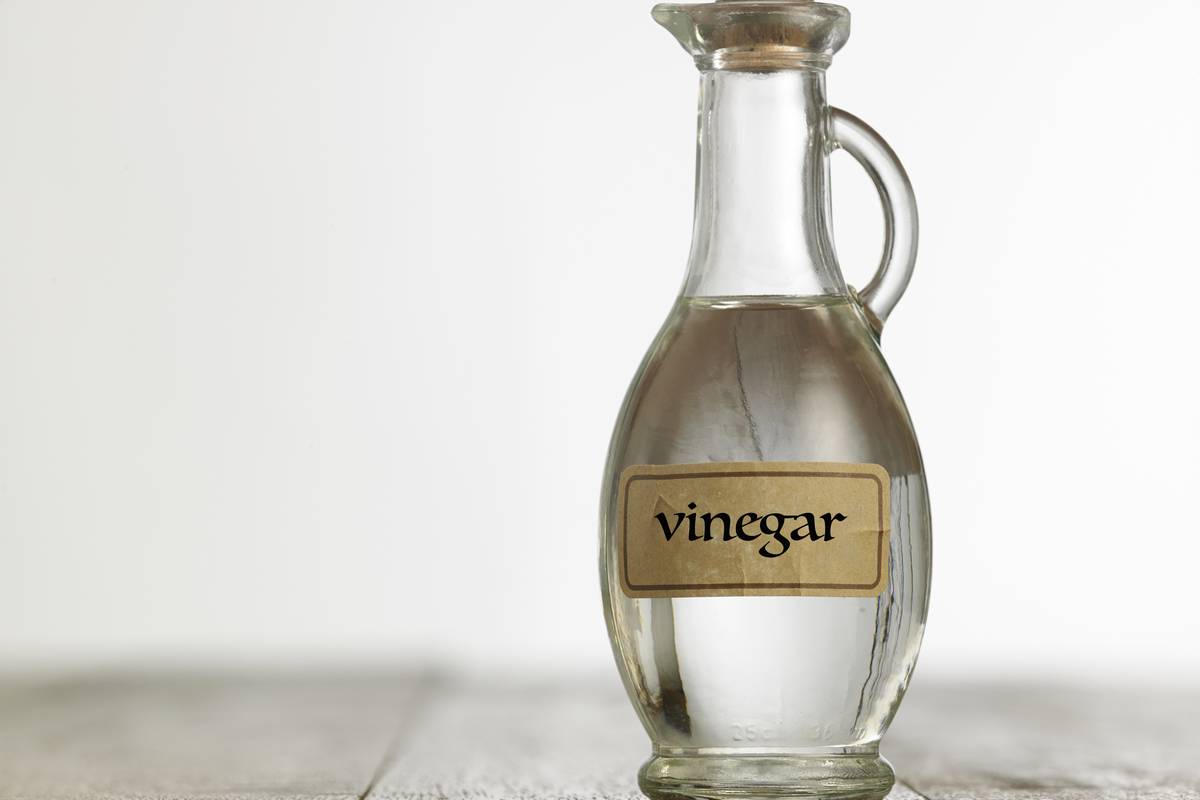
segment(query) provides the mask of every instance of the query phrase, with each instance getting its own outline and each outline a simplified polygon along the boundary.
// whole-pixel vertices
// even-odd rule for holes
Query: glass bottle
[[[627,691],[653,743],[652,756],[639,771],[640,788],[652,798],[794,797],[879,798],[889,793],[895,775],[877,749],[912,673],[925,623],[930,574],[929,507],[920,452],[904,402],[877,345],[883,324],[908,283],[917,250],[916,202],[903,169],[886,143],[861,121],[826,104],[824,72],[850,32],[848,10],[822,3],[721,0],[701,5],[659,4],[652,12],[694,58],[701,74],[695,220],[689,263],[680,295],[632,382],[612,437],[601,504],[601,581],[610,638]],[[860,293],[843,283],[830,229],[829,153],[841,146],[866,168],[884,201],[885,249],[877,274]]]

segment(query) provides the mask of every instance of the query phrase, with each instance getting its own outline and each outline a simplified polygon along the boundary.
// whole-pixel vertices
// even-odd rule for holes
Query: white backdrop
[[[505,3],[83,0],[0,2],[0,668],[15,671],[165,664],[339,664],[429,660],[500,669],[611,669],[595,570],[596,511],[607,439],[626,385],[679,288],[690,239],[696,74],[686,54],[650,18],[648,1]],[[1200,106],[1199,5],[1049,2],[1036,5],[860,0],[850,41],[829,72],[829,98],[879,129],[905,161],[919,198],[923,235],[916,276],[885,331],[884,350],[905,393],[924,449],[935,515],[934,595],[919,675],[1072,675],[1099,680],[1187,679],[1200,673],[1200,622],[1195,609],[1200,530],[1196,509],[1197,253]],[[837,241],[849,282],[863,285],[880,250],[880,217],[869,181],[847,155],[834,155]]]

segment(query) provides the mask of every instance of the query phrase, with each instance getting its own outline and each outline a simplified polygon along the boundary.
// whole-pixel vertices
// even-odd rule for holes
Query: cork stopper
[[[757,69],[824,68],[849,37],[850,13],[841,6],[804,0],[718,0],[712,3],[685,5],[666,3],[655,5],[652,17],[671,32],[702,69]]]

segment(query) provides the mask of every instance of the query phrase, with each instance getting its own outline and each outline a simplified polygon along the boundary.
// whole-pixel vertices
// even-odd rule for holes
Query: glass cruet
[[[889,792],[895,775],[878,748],[912,674],[925,623],[930,581],[930,515],[922,461],[907,409],[878,346],[881,329],[910,279],[917,246],[916,204],[908,178],[889,146],[867,125],[825,102],[825,70],[849,34],[849,11],[823,3],[721,0],[705,5],[655,5],[652,15],[693,55],[701,80],[694,233],[683,288],[631,384],[612,437],[601,501],[600,579],[611,642],[626,689],[652,741],[652,755],[639,771],[640,788],[653,798],[794,797],[881,798]],[[882,265],[861,292],[844,284],[833,246],[828,155],[840,146],[865,167],[880,193],[886,220]]]

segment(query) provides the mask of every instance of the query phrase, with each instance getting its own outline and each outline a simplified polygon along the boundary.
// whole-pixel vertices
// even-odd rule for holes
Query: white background
[[[595,571],[596,513],[607,438],[630,377],[678,291],[690,237],[697,76],[685,52],[650,19],[647,0],[595,2],[0,1],[0,670],[32,672],[162,665],[319,665],[429,662],[517,670],[611,669]],[[1016,4],[863,0],[853,4],[853,34],[828,75],[829,98],[879,129],[904,160],[921,204],[921,251],[915,278],[884,333],[884,350],[906,396],[924,449],[934,512],[934,591],[920,675],[1077,677],[1105,681],[1190,680],[1200,673],[1196,424],[1200,86],[1200,4],[1115,2]],[[864,285],[880,249],[880,215],[870,182],[847,155],[834,155],[837,243],[849,282]]]

